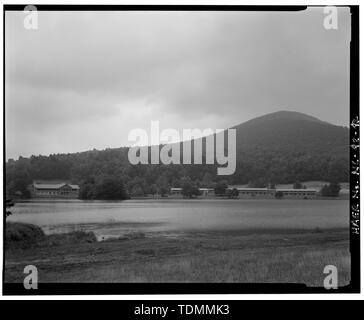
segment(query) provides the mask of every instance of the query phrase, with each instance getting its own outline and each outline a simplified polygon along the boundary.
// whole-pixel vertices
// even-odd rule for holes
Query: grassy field
[[[23,268],[30,263],[38,267],[39,282],[199,282],[288,283],[304,283],[310,286],[322,286],[324,277],[323,270],[326,265],[333,264],[338,268],[340,286],[347,285],[350,279],[349,231],[340,229],[326,230],[315,230],[260,230],[225,232],[188,232],[177,234],[164,234],[148,237],[141,233],[137,233],[126,238],[97,242],[92,234],[79,232],[63,235],[43,236],[35,242],[27,240],[26,244],[17,238],[11,240],[11,234],[7,234],[6,245],[5,282],[23,282]]]

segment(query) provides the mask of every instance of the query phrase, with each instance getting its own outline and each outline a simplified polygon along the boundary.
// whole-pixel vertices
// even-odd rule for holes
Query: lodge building
[[[79,194],[79,185],[70,184],[65,182],[58,183],[52,182],[34,182],[31,187],[32,198],[61,198],[74,199],[78,198]]]

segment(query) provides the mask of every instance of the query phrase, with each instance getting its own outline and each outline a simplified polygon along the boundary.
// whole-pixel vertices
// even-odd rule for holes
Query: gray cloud
[[[7,157],[12,157],[86,150],[92,148],[116,147],[128,144],[127,137],[129,129],[140,127],[149,128],[150,120],[160,120],[162,127],[184,128],[199,127],[225,128],[263,114],[284,109],[303,112],[340,125],[347,125],[349,113],[349,68],[350,14],[347,8],[339,8],[339,30],[325,30],[322,25],[323,13],[321,7],[297,13],[260,12],[39,12],[39,29],[30,31],[23,28],[24,13],[20,12],[6,12],[6,127]]]

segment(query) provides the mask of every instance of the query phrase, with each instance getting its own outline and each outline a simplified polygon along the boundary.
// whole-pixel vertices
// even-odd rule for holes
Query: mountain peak
[[[301,120],[317,122],[323,123],[324,122],[317,118],[300,112],[292,111],[283,110],[271,113],[256,118],[251,120],[259,120],[257,119],[266,120],[280,119],[291,120]]]
[[[243,127],[248,127],[252,125],[259,125],[263,123],[266,123],[271,121],[278,122],[284,121],[285,123],[291,121],[306,121],[318,123],[323,124],[329,124],[315,117],[300,112],[283,110],[275,112],[271,113],[258,117],[252,119],[237,126],[238,127],[245,126]]]

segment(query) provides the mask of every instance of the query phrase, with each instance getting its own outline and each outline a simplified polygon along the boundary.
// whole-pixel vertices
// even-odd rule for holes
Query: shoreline
[[[302,199],[304,198],[285,198],[277,199],[270,197],[235,198],[219,197],[196,197],[192,198],[176,197],[133,197],[129,199],[119,200],[109,200],[95,199],[91,200],[87,199],[81,199],[47,198],[42,198],[20,199],[12,199],[16,203],[49,203],[47,202],[56,203],[68,203],[72,202],[81,203],[96,203],[100,202],[113,203],[120,203],[133,201],[152,200],[163,200],[170,201],[174,200],[189,201],[211,201],[216,200],[220,201],[224,200],[229,201],[250,201],[254,200],[259,201],[273,200],[280,201],[287,201],[291,200],[298,201],[304,200],[305,201],[330,200],[331,201],[346,200],[350,200],[348,196],[344,195],[337,197],[327,197],[317,196],[314,198]]]

